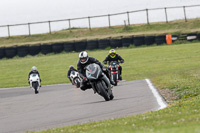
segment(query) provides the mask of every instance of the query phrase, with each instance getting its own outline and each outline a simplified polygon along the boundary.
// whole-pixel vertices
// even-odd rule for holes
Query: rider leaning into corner
[[[117,52],[113,49],[112,48],[109,52],[109,56],[108,54],[107,56],[103,62],[103,64],[107,64],[107,61],[109,65],[111,61],[116,61],[122,63],[124,63],[124,59],[118,54],[115,53]],[[122,75],[121,77],[122,72],[122,68],[119,64],[119,80],[122,80]]]
[[[39,78],[40,76],[40,75],[36,67],[34,65],[29,73],[28,77],[28,81],[29,79],[31,74],[38,74]],[[41,77],[40,79],[40,84],[41,82]],[[29,80],[28,83],[30,84]],[[41,85],[40,86],[41,88]]]
[[[82,79],[83,79],[80,86],[80,89],[84,91],[87,89],[92,88],[92,87],[89,83],[88,85],[88,81],[85,74],[85,70],[84,68],[88,65],[94,63],[98,64],[101,68],[102,70],[103,66],[97,59],[96,59],[92,57],[89,57],[86,51],[82,51],[81,53],[80,51],[79,58],[77,65],[77,69]]]
[[[72,83],[72,81],[70,77],[71,72],[74,71],[78,71],[72,66],[74,65],[70,65],[68,72],[68,77],[71,82]],[[72,85],[73,85],[74,84],[72,84]]]

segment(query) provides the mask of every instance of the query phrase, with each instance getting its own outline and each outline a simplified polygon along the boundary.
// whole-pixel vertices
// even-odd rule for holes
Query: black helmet
[[[73,65],[70,65],[69,69],[72,69],[70,70],[74,69]]]

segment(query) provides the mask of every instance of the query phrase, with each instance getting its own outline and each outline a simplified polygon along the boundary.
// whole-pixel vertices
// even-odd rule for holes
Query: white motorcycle
[[[31,74],[29,79],[30,87],[35,90],[35,94],[38,94],[39,93],[40,85],[40,78],[38,74]]]
[[[75,85],[78,89],[80,87],[81,79],[79,73],[76,71],[71,71],[70,75],[70,79],[71,79],[73,85]]]

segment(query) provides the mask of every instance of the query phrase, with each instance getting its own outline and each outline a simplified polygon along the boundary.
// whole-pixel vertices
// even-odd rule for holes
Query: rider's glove
[[[88,80],[85,76],[83,79],[83,82],[86,82]]]
[[[103,61],[103,64],[107,64],[107,62],[105,61]]]
[[[124,60],[121,60],[120,63],[124,63]]]

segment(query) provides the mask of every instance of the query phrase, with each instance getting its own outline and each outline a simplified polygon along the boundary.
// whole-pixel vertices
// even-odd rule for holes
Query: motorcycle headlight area
[[[90,79],[98,79],[100,75],[100,71],[90,72],[88,71],[86,74],[87,78]]]

